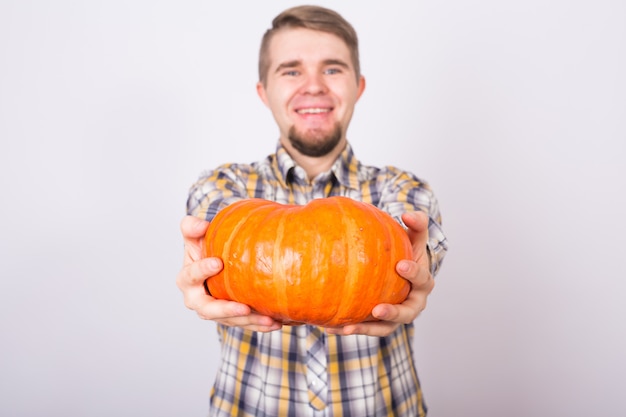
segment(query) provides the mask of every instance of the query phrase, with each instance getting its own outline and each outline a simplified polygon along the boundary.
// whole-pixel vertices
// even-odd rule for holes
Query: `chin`
[[[343,135],[343,130],[338,122],[333,129],[325,132],[317,130],[301,132],[292,126],[289,131],[288,138],[290,144],[295,150],[304,155],[314,157],[322,157],[332,152],[341,142]]]

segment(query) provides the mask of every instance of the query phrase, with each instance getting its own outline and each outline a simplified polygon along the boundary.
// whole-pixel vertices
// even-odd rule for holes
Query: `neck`
[[[311,180],[321,173],[330,170],[338,157],[345,148],[347,143],[346,139],[342,139],[332,151],[323,156],[315,157],[304,155],[297,151],[291,144],[288,139],[281,139],[281,143],[296,163],[304,169],[307,174],[308,179]]]

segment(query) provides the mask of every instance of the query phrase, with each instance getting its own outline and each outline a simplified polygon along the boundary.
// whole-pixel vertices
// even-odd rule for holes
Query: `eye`
[[[329,68],[324,71],[326,73],[324,74],[331,75],[338,74],[342,72],[340,68],[332,67],[334,68]]]
[[[285,76],[289,76],[292,77],[296,76],[300,74],[299,71],[295,70],[290,70],[283,72],[284,77]]]

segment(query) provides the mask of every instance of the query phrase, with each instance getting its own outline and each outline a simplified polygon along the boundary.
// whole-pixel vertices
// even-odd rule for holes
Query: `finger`
[[[219,323],[228,326],[234,326],[243,328],[247,330],[267,332],[277,330],[282,327],[282,323],[275,320],[270,317],[254,313],[252,313],[244,316],[224,318],[215,320]]]
[[[381,304],[376,306],[373,310],[372,315],[379,320],[386,322],[390,322],[400,324],[408,324],[414,321],[426,307],[426,297],[414,297],[407,299],[402,305]]]
[[[188,215],[184,217],[181,221],[180,227],[184,238],[197,239],[203,237],[205,235],[209,225],[208,221],[201,219],[197,217]]]
[[[183,236],[184,248],[183,265],[186,265],[203,257],[202,245],[204,236],[209,225],[209,222],[203,220],[192,216],[185,216],[181,222],[181,231]]]
[[[205,320],[211,320],[227,326],[232,326],[241,327],[250,330],[266,332],[276,330],[282,327],[281,323],[267,316],[252,312],[249,306],[237,302],[225,300],[219,300],[209,297],[211,301],[196,309],[197,316]]]
[[[215,321],[228,326],[236,326],[261,331],[271,331],[280,328],[281,324],[269,317],[258,314],[252,312],[249,306],[233,301],[216,299],[206,294],[202,287],[194,287],[184,292],[185,298],[185,304],[189,309],[194,310],[201,319]]]
[[[424,212],[407,212],[402,214],[402,219],[408,229],[407,233],[411,242],[413,250],[413,256],[414,260],[427,259],[426,249],[427,247],[429,234],[428,229],[429,218]]]
[[[379,321],[381,322],[369,322],[350,325],[338,328],[329,328],[325,330],[330,334],[345,336],[357,334],[378,337],[385,337],[392,333],[399,325],[399,323],[385,322]]]
[[[200,305],[193,309],[199,317],[205,320],[213,320],[226,323],[230,320],[233,324],[238,323],[245,323],[247,319],[246,318],[251,315],[251,311],[250,307],[244,304],[233,301],[216,299],[205,294],[204,298],[204,302]],[[236,318],[242,318],[238,322]]]
[[[259,332],[269,332],[278,330],[282,328],[282,324],[278,323],[274,323],[276,324],[274,324],[270,326],[257,325],[259,326],[246,326],[245,329],[247,330]]]
[[[204,288],[204,281],[209,278],[216,275],[221,271],[223,264],[220,258],[214,257],[209,257],[190,263],[182,268],[177,277],[177,286],[184,291],[189,288],[194,287],[200,287]]]
[[[206,221],[193,216],[184,216],[180,223],[180,230],[183,236],[183,240],[185,245],[185,256],[190,249],[194,255],[199,254],[202,241],[206,232],[209,227],[209,222]]]
[[[411,283],[411,289],[419,288],[428,283],[433,278],[428,264],[405,260],[400,260],[396,266],[396,272],[402,277]]]
[[[430,274],[426,274],[425,280],[418,285],[413,286],[406,299],[402,304],[380,304],[374,307],[372,311],[372,316],[383,321],[389,321],[397,323],[407,324],[415,320],[426,308],[428,296],[432,291],[434,287],[434,280]]]

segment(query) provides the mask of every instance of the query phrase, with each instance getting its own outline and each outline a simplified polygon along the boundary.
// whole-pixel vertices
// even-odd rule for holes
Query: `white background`
[[[451,248],[426,311],[418,320],[415,344],[419,372],[432,417],[625,416],[626,360],[626,223],[624,219],[626,166],[626,3],[618,0],[436,1],[387,1],[319,1],[337,10],[356,26],[361,41],[362,69],[369,82],[348,134],[358,157],[367,164],[400,166],[430,181],[440,200]],[[0,10],[0,416],[204,416],[219,355],[214,326],[185,309],[174,279],[181,263],[182,242],[177,225],[183,216],[187,189],[202,171],[223,162],[251,162],[273,152],[277,134],[272,118],[255,94],[257,51],[262,34],[275,16],[293,1],[64,1],[2,0]]]

